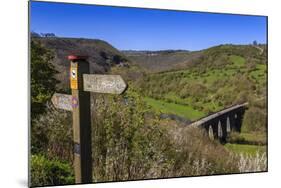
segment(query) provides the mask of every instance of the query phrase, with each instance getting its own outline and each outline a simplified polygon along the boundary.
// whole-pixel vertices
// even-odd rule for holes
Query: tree
[[[257,46],[258,44],[256,40],[254,40],[253,43],[254,46]]]
[[[41,36],[44,37],[55,37],[57,36],[53,33],[41,33]]]
[[[108,54],[107,56],[106,52],[102,51],[99,53],[102,58],[106,60],[108,59]]]
[[[122,62],[122,57],[119,55],[114,55],[112,60],[114,64],[120,64],[121,60]]]
[[[44,112],[45,112],[45,106],[46,102],[50,99],[54,91],[55,91],[56,85],[58,82],[54,77],[55,74],[58,73],[50,62],[53,58],[53,53],[49,50],[43,47],[39,42],[31,41],[31,115],[32,119],[33,119]]]
[[[40,37],[40,34],[37,33],[33,31],[31,31],[31,37]]]

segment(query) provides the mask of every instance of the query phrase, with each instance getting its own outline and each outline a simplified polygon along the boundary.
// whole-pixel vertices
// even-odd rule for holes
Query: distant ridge
[[[30,40],[39,42],[44,46],[54,52],[55,56],[53,63],[58,71],[60,72],[56,77],[61,81],[60,88],[69,88],[69,62],[66,57],[70,54],[76,54],[89,56],[90,69],[92,73],[101,73],[101,74],[109,72],[113,66],[122,65],[122,67],[135,66],[139,67],[141,69],[151,73],[162,72],[186,69],[194,65],[206,62],[211,63],[218,60],[214,57],[221,57],[222,54],[236,54],[246,58],[257,57],[265,57],[267,52],[266,45],[260,45],[256,46],[250,45],[231,45],[231,44],[215,46],[210,48],[199,51],[177,50],[159,50],[155,51],[145,50],[124,50],[120,51],[107,42],[102,40],[96,39],[74,38],[48,37],[32,36]]]
[[[76,54],[89,56],[88,60],[90,64],[90,68],[92,73],[104,73],[109,71],[111,67],[122,62],[126,62],[128,61],[125,55],[121,52],[108,43],[102,40],[95,39],[73,38],[48,37],[47,37],[32,37],[31,40],[39,42],[45,47],[53,51],[55,55],[53,62],[52,62],[60,73],[56,77],[62,82],[61,85],[62,88],[68,88],[69,84],[68,75],[69,66],[69,62],[66,57],[71,54]]]
[[[220,45],[212,47],[202,50],[198,51],[178,50],[172,50],[150,51],[146,51],[140,50],[142,51],[132,50],[123,50],[122,52],[127,56],[130,61],[134,62],[140,66],[143,67],[149,72],[155,73],[156,72],[162,72],[176,70],[185,69],[195,64],[206,62],[207,59],[210,58],[207,62],[212,63],[212,59],[215,60],[215,57],[223,54],[227,55],[228,54],[233,54],[240,55],[246,58],[249,58],[259,56],[265,56],[266,50],[266,45],[262,44],[257,46],[249,45],[238,45],[226,44],[224,45]]]

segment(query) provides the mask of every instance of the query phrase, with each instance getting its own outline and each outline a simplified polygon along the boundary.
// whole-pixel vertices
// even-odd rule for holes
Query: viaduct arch
[[[226,142],[226,140],[230,133],[234,131],[236,132],[240,132],[245,111],[248,105],[248,103],[245,103],[241,104],[235,105],[215,113],[208,116],[200,119],[190,124],[190,126],[197,127],[201,127],[205,129],[211,139],[217,139],[221,142]]]

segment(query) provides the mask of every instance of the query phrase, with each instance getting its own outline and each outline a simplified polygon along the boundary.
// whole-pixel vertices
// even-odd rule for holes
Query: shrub
[[[74,182],[74,177],[73,173],[72,168],[69,163],[64,162],[57,160],[50,160],[45,157],[42,155],[32,155],[31,158],[31,186],[39,186],[56,185],[69,184],[73,184]]]
[[[54,91],[55,91],[56,85],[58,82],[54,77],[57,72],[52,64],[50,63],[54,57],[52,52],[49,50],[43,47],[40,43],[32,41],[31,42],[31,115],[32,119],[36,118],[39,115],[45,112],[45,106],[46,102],[50,99]]]
[[[163,150],[165,143],[168,139],[160,126],[157,126],[157,120],[154,116],[146,118],[147,107],[138,95],[128,90],[124,96],[112,96],[96,95],[95,105],[96,109],[93,115],[94,119],[93,137],[94,165],[94,176],[95,181],[114,181],[121,180],[138,179],[159,177],[161,172],[160,165],[167,163]],[[123,102],[126,97],[127,104]]]
[[[238,96],[233,96],[236,97],[235,100],[232,101],[236,104],[240,104],[248,101],[249,95],[249,93],[248,92],[244,90],[245,91],[238,92],[240,93],[236,95]]]
[[[49,158],[58,158],[61,160],[66,160],[72,163],[73,159],[72,149],[73,145],[72,140],[72,122],[71,113],[63,110],[58,110],[54,109],[49,105],[47,105],[47,109],[46,113],[42,115],[32,122],[31,133],[31,154],[43,154]]]
[[[266,109],[261,109],[256,107],[250,106],[248,110],[246,111],[244,115],[243,122],[242,131],[245,132],[255,132],[264,131],[266,130],[267,122],[267,114]]]

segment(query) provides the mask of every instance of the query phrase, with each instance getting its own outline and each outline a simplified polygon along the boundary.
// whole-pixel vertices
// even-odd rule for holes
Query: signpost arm
[[[71,62],[70,71],[70,83],[72,91],[72,101],[73,123],[73,129],[74,151],[74,160],[75,182],[78,183],[88,183],[92,182],[92,162],[91,134],[91,130],[90,97],[90,93],[83,90],[83,74],[89,74],[89,65],[85,57],[77,56],[68,56],[68,58]]]

